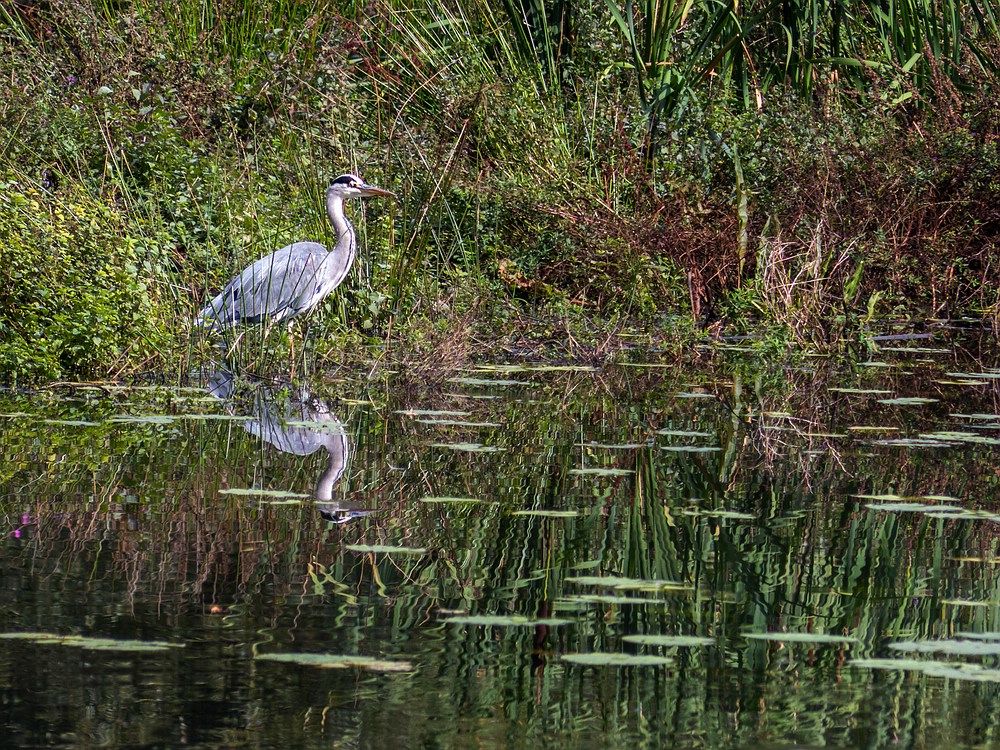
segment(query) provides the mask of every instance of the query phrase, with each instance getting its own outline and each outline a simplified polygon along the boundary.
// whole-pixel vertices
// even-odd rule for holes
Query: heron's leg
[[[294,342],[294,323],[290,321],[287,328],[288,332],[290,352],[290,377],[293,382],[295,378],[295,365]]]
[[[308,377],[310,373],[307,357],[310,348],[308,343],[312,325],[310,320],[304,320],[301,324],[302,340],[302,368],[304,377]],[[315,362],[315,349],[313,346],[314,358]]]

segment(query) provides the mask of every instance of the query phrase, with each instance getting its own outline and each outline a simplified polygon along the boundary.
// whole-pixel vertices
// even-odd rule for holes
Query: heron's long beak
[[[365,184],[359,188],[361,191],[362,196],[369,197],[395,197],[396,194],[390,191],[385,190],[371,185]]]

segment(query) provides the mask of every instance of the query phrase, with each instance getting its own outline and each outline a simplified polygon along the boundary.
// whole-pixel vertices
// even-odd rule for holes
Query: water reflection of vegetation
[[[221,491],[242,486],[309,493],[328,459],[275,452],[199,391],[77,392],[70,398],[8,402],[4,437],[4,511],[21,534],[3,548],[20,581],[4,619],[5,629],[76,628],[84,611],[92,633],[190,641],[183,654],[160,666],[171,685],[202,658],[236,684],[246,684],[245,644],[260,653],[303,650],[376,657],[418,665],[414,674],[366,678],[350,693],[379,713],[364,696],[385,694],[399,713],[391,722],[363,719],[368,730],[459,743],[463,734],[605,746],[621,741],[713,747],[779,738],[818,743],[886,745],[891,734],[950,732],[954,701],[979,706],[958,745],[995,739],[995,695],[966,682],[929,682],[849,664],[853,660],[893,657],[889,643],[995,631],[999,596],[992,522],[930,513],[881,511],[867,495],[951,496],[968,509],[987,504],[996,483],[987,446],[907,451],[843,429],[860,422],[917,434],[950,419],[953,405],[894,406],[861,389],[921,394],[948,392],[938,369],[913,363],[914,375],[861,371],[831,394],[829,382],[804,369],[784,391],[756,386],[739,375],[696,383],[662,374],[520,373],[535,386],[494,401],[476,398],[498,387],[466,382],[462,396],[372,388],[359,405],[339,410],[355,447],[352,466],[336,493],[381,509],[347,526],[329,525],[310,504],[278,505]],[[561,661],[563,655],[652,656],[667,666],[615,668]],[[963,414],[995,413],[996,381],[967,392]],[[472,454],[436,446],[472,440],[498,451]],[[306,709],[279,700],[258,710],[307,717]],[[231,649],[208,646],[223,623]],[[746,638],[745,634],[791,633],[780,642]],[[172,421],[114,421],[114,417],[170,416]],[[681,445],[719,448],[707,453],[663,450]],[[317,684],[347,689],[333,676]],[[450,497],[482,502],[419,502]],[[996,655],[977,656],[988,671]],[[677,397],[700,390],[711,398]]]

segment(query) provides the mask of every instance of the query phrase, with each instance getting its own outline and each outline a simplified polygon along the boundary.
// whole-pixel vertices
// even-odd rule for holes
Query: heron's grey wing
[[[244,323],[256,323],[268,320],[277,322],[296,314],[303,305],[300,299],[314,287],[316,274],[327,254],[326,248],[321,244],[312,242],[296,242],[260,259],[245,269],[224,288],[200,313],[196,321],[200,324],[222,329]]]

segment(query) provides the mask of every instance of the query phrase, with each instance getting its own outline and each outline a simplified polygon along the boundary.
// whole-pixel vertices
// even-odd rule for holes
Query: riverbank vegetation
[[[768,340],[824,349],[867,335],[874,319],[990,314],[995,309],[1000,250],[1000,119],[998,18],[993,3],[861,2],[744,3],[563,0],[373,0],[167,1],[19,1],[0,6],[0,62],[7,92],[0,102],[0,370],[8,382],[186,372],[195,358],[189,320],[208,295],[248,262],[295,239],[332,240],[319,200],[326,180],[348,170],[399,194],[399,200],[353,207],[363,246],[355,271],[310,325],[320,365],[374,349],[411,361],[458,362],[480,350],[614,357],[613,334],[633,328],[647,344],[682,346],[694,335],[767,331]]]

